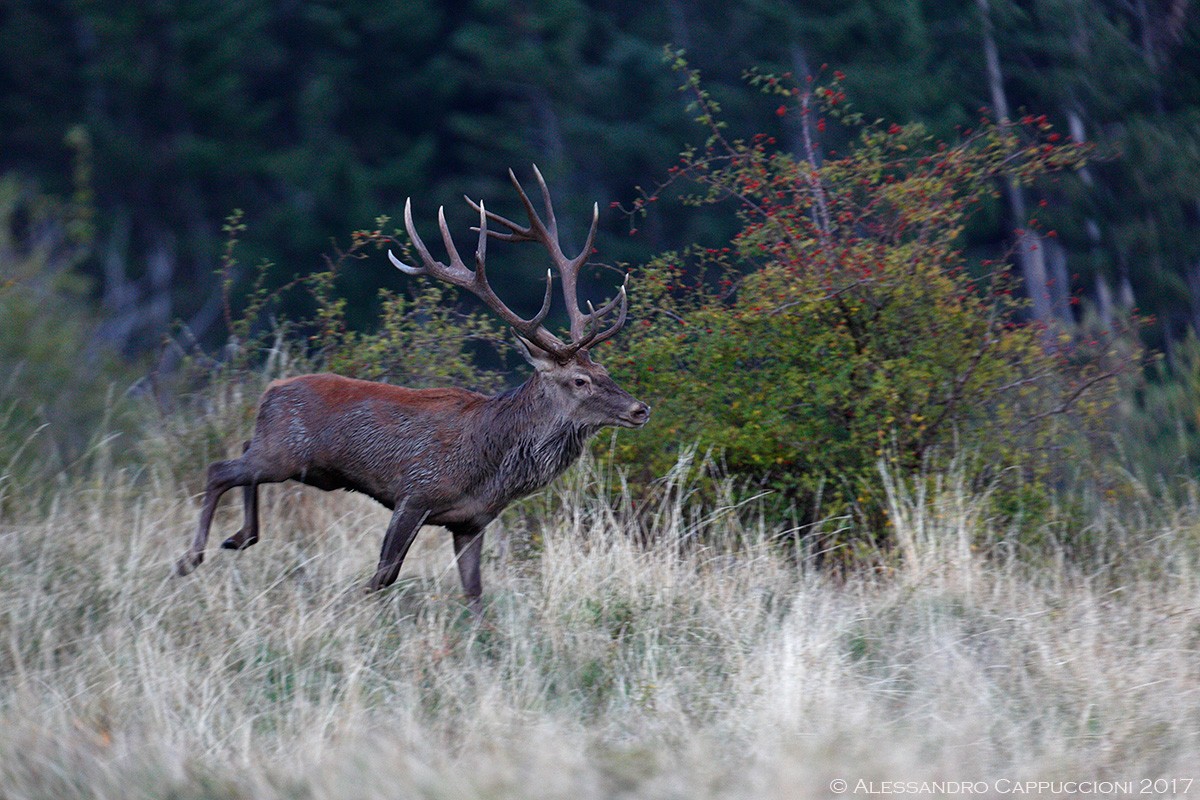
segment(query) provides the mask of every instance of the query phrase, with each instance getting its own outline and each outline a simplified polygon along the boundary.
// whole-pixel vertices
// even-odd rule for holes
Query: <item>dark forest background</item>
[[[217,270],[230,211],[245,210],[238,283],[247,284],[259,259],[273,260],[279,282],[322,268],[321,254],[384,214],[396,219],[412,194],[418,220],[431,226],[437,205],[445,203],[456,231],[470,225],[462,193],[514,211],[505,171],[538,163],[557,195],[567,242],[582,238],[591,202],[603,208],[600,253],[609,262],[641,263],[655,252],[728,234],[730,214],[660,202],[636,227],[609,207],[660,181],[684,144],[701,138],[662,56],[665,43],[686,49],[737,134],[771,129],[800,147],[794,119],[772,119],[766,100],[741,78],[750,66],[802,75],[844,71],[846,91],[866,118],[925,122],[936,137],[972,126],[984,106],[999,116],[1046,115],[1063,133],[1098,145],[1089,167],[1043,190],[1011,189],[972,225],[966,242],[993,255],[1015,246],[1012,258],[1033,300],[1029,314],[1070,324],[1091,311],[1106,320],[1133,307],[1151,319],[1142,331],[1151,346],[1168,352],[1200,323],[1200,14],[1189,0],[845,0],[818,2],[667,0],[663,2],[381,2],[6,0],[0,4],[0,173],[6,176],[8,239],[28,245],[37,236],[62,239],[54,269],[81,274],[102,316],[97,337],[127,355],[153,350],[172,320],[181,320],[203,342],[224,338]],[[377,288],[401,284],[380,259],[345,276],[354,319],[369,321]],[[540,260],[507,262],[493,255],[515,305],[538,303]],[[73,200],[61,228],[33,225],[35,198]],[[1052,238],[1024,228],[1032,212]]]

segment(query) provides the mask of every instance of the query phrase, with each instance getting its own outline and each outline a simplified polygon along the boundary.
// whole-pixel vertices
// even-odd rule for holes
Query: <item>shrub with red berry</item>
[[[958,240],[969,215],[1007,181],[1028,182],[1083,163],[1088,148],[1058,138],[1044,118],[997,122],[985,119],[954,142],[935,142],[920,125],[866,123],[850,110],[837,73],[829,85],[796,84],[790,77],[749,73],[750,82],[784,101],[778,108],[800,119],[801,153],[788,152],[770,135],[731,140],[697,74],[676,56],[698,118],[710,134],[704,147],[685,152],[667,182],[695,187],[688,203],[731,202],[740,227],[730,243],[662,255],[637,271],[633,313],[639,319],[604,358],[625,386],[655,407],[653,423],[644,433],[621,439],[615,452],[637,479],[661,475],[682,445],[698,443],[748,488],[773,490],[775,498],[810,519],[848,514],[884,537],[887,527],[880,464],[902,475],[938,473],[954,460],[968,481],[992,487],[1001,506],[1015,510],[1047,502],[1049,489],[1101,435],[1120,367],[1108,346],[1078,350],[1067,332],[1047,331],[1022,321],[1022,304],[1002,263],[970,271]],[[846,152],[818,159],[815,141],[828,120],[856,133]]]

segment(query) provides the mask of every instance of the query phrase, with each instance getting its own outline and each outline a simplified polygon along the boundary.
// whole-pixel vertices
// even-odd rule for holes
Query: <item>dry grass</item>
[[[460,603],[456,575],[442,531],[426,530],[394,590],[367,598],[359,590],[372,568],[388,514],[363,498],[283,487],[264,490],[264,541],[242,555],[218,551],[189,579],[167,577],[194,524],[195,504],[178,485],[130,485],[119,473],[60,495],[48,513],[0,524],[0,798],[784,798],[829,796],[829,781],[908,781],[969,781],[999,797],[1013,780],[1200,779],[1200,576],[1195,563],[1196,515],[1152,513],[1129,527],[1101,513],[1087,531],[1097,545],[1086,563],[1021,564],[980,513],[981,503],[950,483],[914,494],[894,488],[892,510],[903,551],[888,568],[837,580],[799,564],[763,530],[744,526],[733,513],[696,522],[678,502],[660,508],[654,545],[638,546],[599,499],[617,490],[583,470],[541,501],[494,524],[485,576],[486,624],[474,627]],[[232,498],[213,538],[239,524]]]

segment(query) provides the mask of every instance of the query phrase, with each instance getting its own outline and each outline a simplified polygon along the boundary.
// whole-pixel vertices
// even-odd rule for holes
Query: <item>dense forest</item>
[[[771,115],[770,101],[746,86],[743,75],[751,66],[818,79],[843,72],[846,91],[864,117],[925,123],[933,136],[951,136],[975,124],[982,110],[1000,118],[1044,114],[1061,134],[1096,146],[1086,166],[1060,181],[1035,187],[1011,186],[967,230],[967,244],[983,254],[1009,253],[1038,320],[1074,324],[1090,313],[1107,320],[1135,309],[1150,320],[1143,330],[1152,347],[1169,351],[1200,319],[1200,15],[1188,0],[855,0],[798,4],[777,0],[673,0],[643,5],[569,0],[334,3],[188,0],[131,4],[99,0],[6,0],[0,7],[0,174],[7,175],[9,239],[60,236],[56,267],[84,274],[103,319],[98,336],[127,355],[153,349],[173,319],[210,344],[223,339],[217,269],[230,211],[244,210],[241,282],[260,258],[274,261],[279,282],[321,268],[321,254],[384,214],[397,219],[408,195],[425,218],[442,202],[462,230],[468,223],[462,193],[511,204],[505,169],[540,165],[580,239],[591,202],[604,208],[600,251],[608,262],[643,263],[651,254],[728,231],[728,214],[658,203],[630,236],[630,221],[607,208],[662,180],[684,145],[700,137],[663,59],[664,44],[683,49],[704,77],[737,136],[767,130],[800,148],[796,119]],[[398,283],[381,268],[355,270],[345,289],[365,320],[377,288]],[[59,198],[73,209],[59,232],[34,226],[36,198]],[[514,280],[510,291],[537,303],[535,281]],[[821,147],[837,148],[839,133],[831,128]]]

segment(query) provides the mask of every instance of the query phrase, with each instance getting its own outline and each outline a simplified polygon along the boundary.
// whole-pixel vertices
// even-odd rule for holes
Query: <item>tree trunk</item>
[[[671,38],[670,44],[674,47],[686,50],[691,50],[692,39],[685,4],[682,0],[667,0],[666,7],[668,18],[668,27]]]
[[[1015,181],[1010,181],[1004,186],[1011,217],[1015,228],[1017,261],[1031,305],[1031,312],[1034,319],[1046,326],[1047,332],[1045,340],[1048,344],[1053,338],[1052,328],[1057,318],[1054,300],[1051,296],[1051,283],[1047,273],[1045,244],[1037,233],[1026,228],[1027,208],[1023,190]],[[989,0],[975,0],[981,18],[986,74],[994,110],[999,121],[1005,122],[1011,119],[994,31]]]

